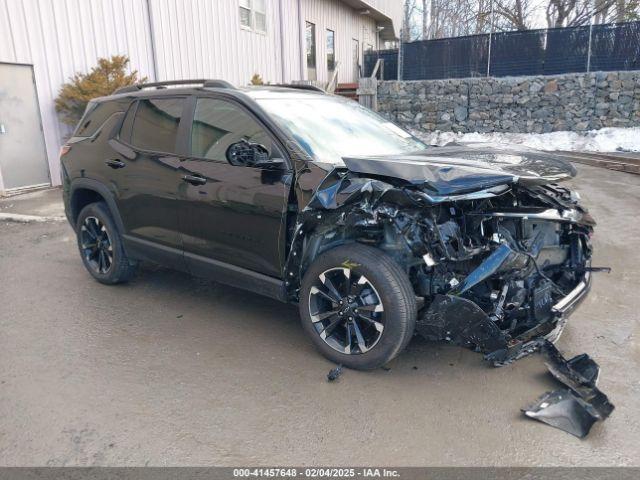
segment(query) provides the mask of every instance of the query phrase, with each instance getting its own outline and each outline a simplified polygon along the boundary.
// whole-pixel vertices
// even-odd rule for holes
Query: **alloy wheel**
[[[352,355],[365,353],[373,348],[379,341],[384,330],[384,307],[380,296],[369,280],[363,275],[359,274],[348,268],[332,268],[320,274],[310,289],[309,298],[309,313],[315,329],[319,335],[330,347],[339,352]]]
[[[81,228],[80,236],[82,252],[87,263],[94,271],[100,274],[106,274],[110,269],[113,263],[113,248],[109,234],[104,224],[96,217],[90,216],[85,218]]]

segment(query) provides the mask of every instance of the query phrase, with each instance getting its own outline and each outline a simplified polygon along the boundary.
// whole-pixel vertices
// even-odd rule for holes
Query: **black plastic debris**
[[[417,331],[428,340],[444,340],[451,343],[484,352],[501,352],[504,356],[507,349],[506,338],[495,324],[489,318],[484,311],[473,302],[464,298],[448,295],[436,295],[429,308],[416,324]]]
[[[582,438],[586,436],[595,422],[604,420],[611,414],[615,407],[609,401],[606,395],[598,389],[596,385],[599,375],[599,365],[585,353],[566,360],[551,342],[545,342],[541,348],[541,352],[546,358],[546,365],[550,373],[559,381],[570,388],[545,393],[532,405],[522,410],[525,415]]]
[[[588,406],[577,397],[568,389],[563,389],[545,393],[535,403],[523,410],[526,416],[540,421],[554,427],[565,431],[580,438],[586,436],[596,419],[589,411]]]
[[[342,365],[339,365],[335,368],[330,370],[327,376],[327,380],[330,382],[336,381],[342,374],[343,373],[343,369]]]

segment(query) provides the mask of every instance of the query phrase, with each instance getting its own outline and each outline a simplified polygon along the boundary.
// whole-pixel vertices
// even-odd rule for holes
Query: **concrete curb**
[[[62,216],[39,216],[29,215],[10,213],[0,213],[0,221],[6,221],[20,223],[36,223],[53,222],[64,221],[66,217]]]

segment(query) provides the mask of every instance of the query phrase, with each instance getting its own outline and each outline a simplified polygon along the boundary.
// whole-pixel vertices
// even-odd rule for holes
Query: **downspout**
[[[280,41],[281,68],[281,82],[286,84],[285,73],[286,75],[285,68],[285,56],[284,35],[283,4],[283,0],[279,0],[278,9],[279,7],[279,19]]]
[[[150,44],[150,48],[152,59],[153,77],[155,82],[159,81],[158,74],[157,60],[155,42],[154,27],[151,0],[146,0],[147,11],[149,27]]]
[[[300,80],[305,80],[304,69],[304,51],[303,28],[303,18],[301,6],[301,0],[297,0],[298,15],[299,25],[299,42],[300,64]]]

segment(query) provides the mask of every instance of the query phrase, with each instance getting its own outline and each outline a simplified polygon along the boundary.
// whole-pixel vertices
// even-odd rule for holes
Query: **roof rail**
[[[268,84],[267,86],[275,87],[288,88],[304,90],[315,91],[323,93],[327,92],[323,89],[314,85],[308,84]]]
[[[118,94],[136,92],[146,88],[152,88],[163,89],[169,86],[190,85],[201,85],[205,88],[227,88],[234,89],[235,87],[231,84],[223,80],[216,80],[198,79],[196,80],[175,80],[138,84],[122,87],[116,90],[113,94]]]

